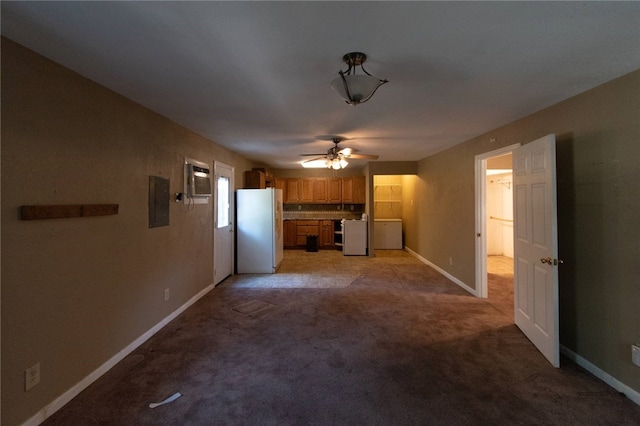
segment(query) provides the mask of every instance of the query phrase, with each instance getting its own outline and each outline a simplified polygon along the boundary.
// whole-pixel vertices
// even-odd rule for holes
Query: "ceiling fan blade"
[[[348,158],[353,159],[370,159],[375,160],[379,158],[379,156],[377,155],[357,154],[352,154],[348,156]]]
[[[300,156],[326,156],[326,153],[316,153],[314,154],[300,154]]]
[[[335,144],[336,140],[338,142],[355,139],[356,138],[348,138],[343,136],[337,135],[319,135],[314,138],[318,140],[333,141]]]
[[[326,157],[318,157],[320,158],[316,158],[304,161],[300,164],[305,168],[326,168],[327,166],[327,161]]]

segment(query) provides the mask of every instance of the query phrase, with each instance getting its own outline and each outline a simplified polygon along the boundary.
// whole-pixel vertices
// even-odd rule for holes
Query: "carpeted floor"
[[[554,369],[513,324],[513,308],[509,313],[504,300],[498,300],[500,285],[489,292],[496,297],[485,301],[471,296],[432,269],[402,251],[378,251],[376,259],[339,256],[340,252],[324,251],[317,253],[286,251],[284,265],[275,276],[230,277],[112,369],[47,421],[47,425],[522,425],[640,425],[640,407],[564,358],[560,369]],[[183,394],[176,401],[151,410],[147,404],[165,399],[176,392]],[[335,286],[330,283],[332,273],[339,273]]]

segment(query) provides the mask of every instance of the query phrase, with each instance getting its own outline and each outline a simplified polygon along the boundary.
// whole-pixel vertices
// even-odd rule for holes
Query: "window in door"
[[[217,176],[217,213],[216,228],[223,228],[230,225],[230,179],[225,176]]]

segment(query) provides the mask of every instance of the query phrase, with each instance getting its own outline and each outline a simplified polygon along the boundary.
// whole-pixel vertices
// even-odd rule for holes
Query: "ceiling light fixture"
[[[344,158],[345,157],[341,155],[334,158],[318,159],[308,161],[301,163],[302,167],[307,168],[327,168],[335,170],[344,169],[349,165],[348,161]]]
[[[363,64],[367,58],[366,54],[359,52],[352,52],[343,56],[343,60],[348,66],[346,71],[339,71],[340,77],[334,79],[331,84],[334,90],[349,104],[354,106],[369,100],[380,86],[388,82],[386,79],[383,80],[373,76],[364,69]],[[364,74],[356,75],[356,69],[359,65]]]

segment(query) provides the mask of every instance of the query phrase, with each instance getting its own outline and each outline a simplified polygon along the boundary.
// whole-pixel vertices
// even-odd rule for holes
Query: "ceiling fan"
[[[347,159],[368,159],[375,160],[379,158],[379,155],[360,154],[356,154],[354,149],[350,148],[341,148],[337,145],[345,139],[341,137],[332,137],[331,139],[335,145],[329,149],[326,154],[302,154],[302,156],[323,156],[302,162],[302,166],[306,168],[331,168],[336,170],[344,168],[348,166],[348,162]]]

